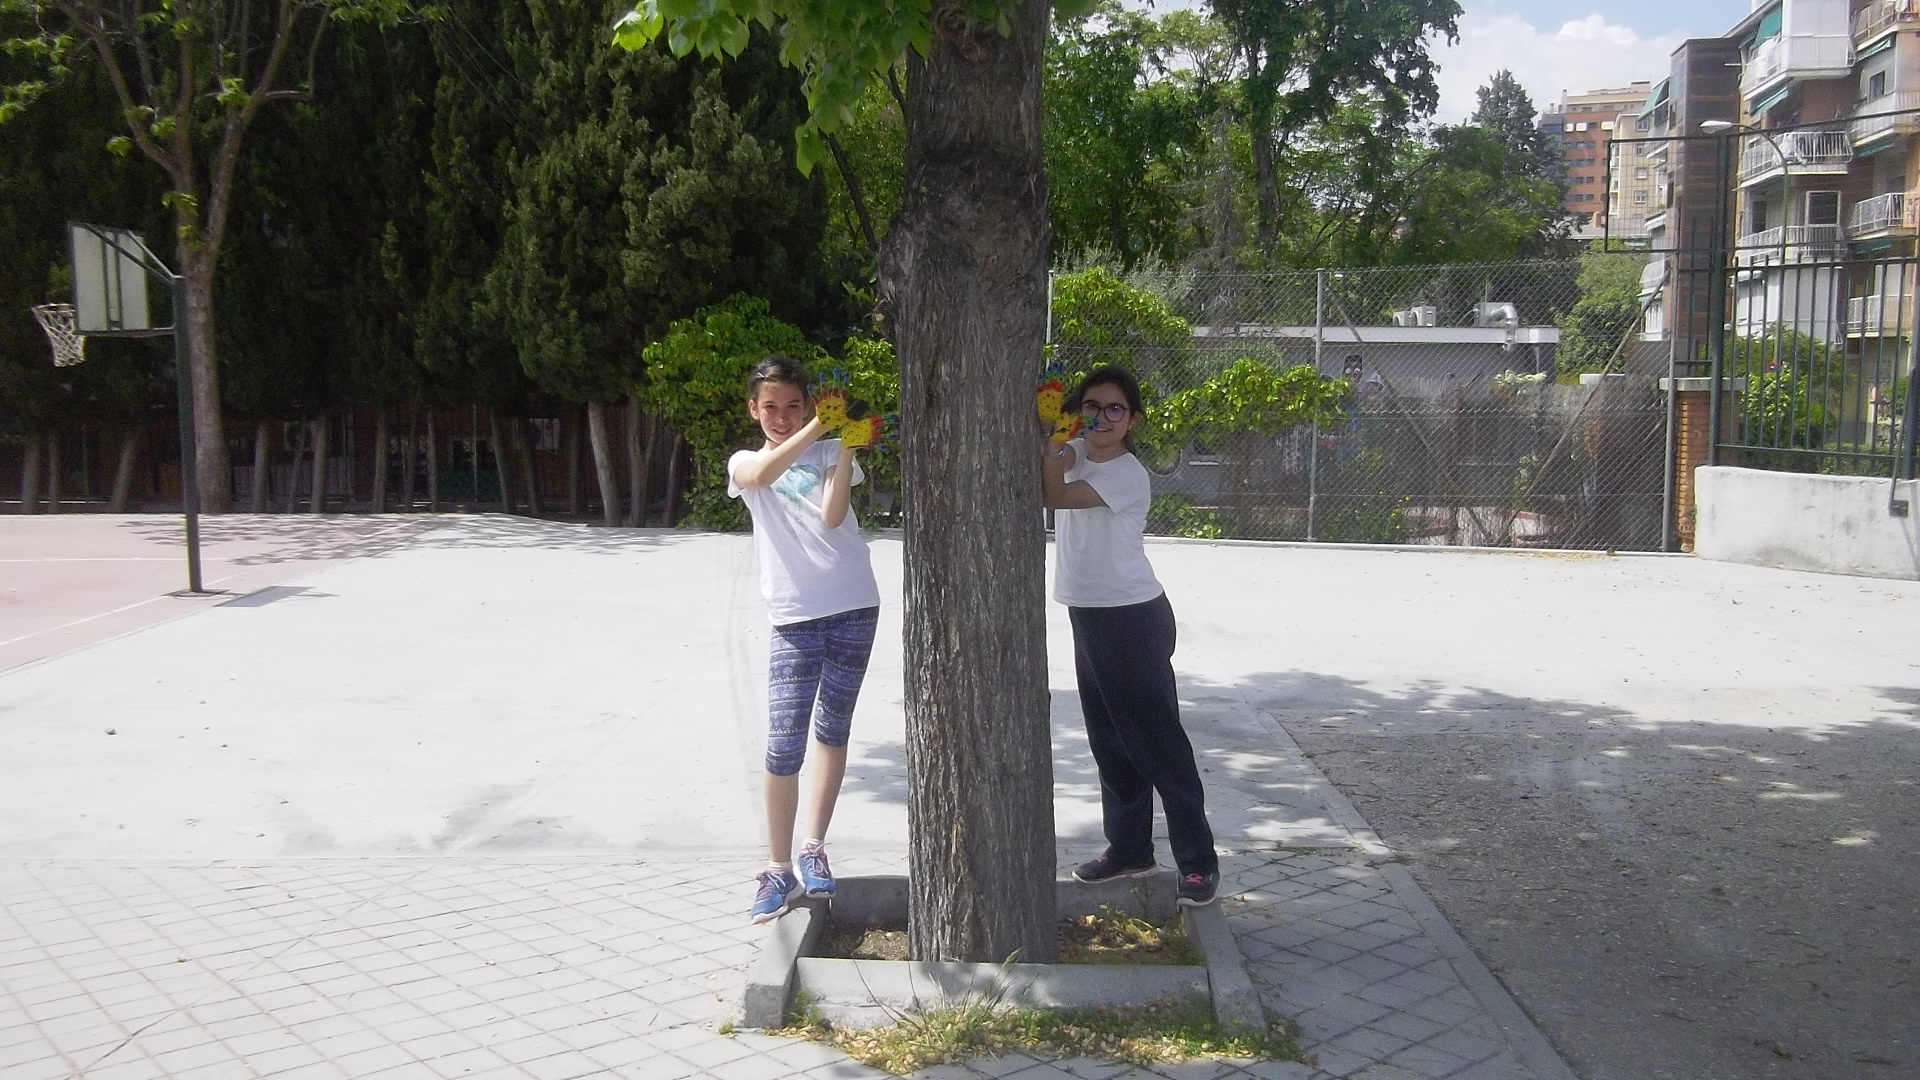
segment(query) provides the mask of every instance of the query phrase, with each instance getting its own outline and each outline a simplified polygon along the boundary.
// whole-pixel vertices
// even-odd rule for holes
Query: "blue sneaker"
[[[837,890],[824,845],[809,845],[801,850],[796,859],[799,878],[804,886],[806,896],[816,898],[833,897]]]
[[[789,901],[802,893],[803,887],[793,874],[787,871],[768,868],[758,875],[755,898],[750,910],[751,922],[755,924],[764,924],[777,918],[789,910]]]

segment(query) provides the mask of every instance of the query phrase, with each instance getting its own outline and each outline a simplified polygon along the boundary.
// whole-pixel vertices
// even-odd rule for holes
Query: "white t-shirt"
[[[735,470],[756,451],[739,451],[728,462],[728,495],[743,499],[752,517],[755,554],[760,568],[763,593],[773,625],[787,625],[880,604],[868,548],[850,507],[840,526],[828,530],[822,518],[825,475],[838,459],[840,440],[823,438],[812,445],[778,478],[767,487],[741,488],[734,480]],[[852,485],[860,484],[865,476],[857,462],[853,462]]]
[[[1068,444],[1075,454],[1075,464],[1065,473],[1065,481],[1086,480],[1106,505],[1083,509],[1060,509],[1055,512],[1056,573],[1053,598],[1072,607],[1119,607],[1151,601],[1164,592],[1145,554],[1143,535],[1151,500],[1151,481],[1146,469],[1131,452],[1102,463],[1087,460],[1085,440],[1075,439]]]

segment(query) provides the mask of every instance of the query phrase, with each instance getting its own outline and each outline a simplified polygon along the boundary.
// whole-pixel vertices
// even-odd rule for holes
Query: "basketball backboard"
[[[152,326],[148,302],[149,252],[137,231],[82,223],[69,223],[77,333],[84,335],[142,335],[163,329]]]

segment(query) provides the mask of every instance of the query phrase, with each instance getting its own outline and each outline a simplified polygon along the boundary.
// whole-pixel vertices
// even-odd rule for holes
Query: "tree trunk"
[[[595,463],[596,477],[603,507],[603,521],[608,527],[621,525],[620,496],[609,437],[606,427],[606,415],[604,403],[590,402],[586,406],[589,429],[589,439]]]
[[[510,471],[507,467],[502,436],[502,426],[498,413],[490,407],[488,418],[488,445],[493,457],[500,502],[500,512],[508,514],[513,513],[515,505],[510,484]],[[476,479],[478,474],[478,451],[476,446]]]
[[[309,440],[312,450],[312,487],[309,506],[310,512],[318,514],[326,510],[328,459],[330,449],[330,424],[328,414],[322,411],[310,425],[311,434]]]
[[[683,450],[685,443],[677,431],[672,433],[670,440],[666,489],[664,496],[664,526],[671,528],[678,524],[681,499]]]
[[[639,488],[642,509],[638,516],[640,525],[644,527],[647,523],[646,507],[650,504],[650,490],[651,464],[658,450],[664,422],[657,416],[648,416],[645,445],[641,456],[640,467],[642,475],[642,482]]]
[[[299,486],[303,473],[303,466],[306,454],[311,444],[311,426],[309,420],[302,420],[294,430],[294,445],[291,450],[287,493],[284,512],[290,514],[294,512],[299,496]]]
[[[438,478],[438,447],[435,417],[431,408],[427,415],[426,433],[427,445],[426,460],[429,512],[438,513],[441,507]]]
[[[224,430],[214,334],[215,328],[213,286],[216,266],[211,253],[183,238],[177,248],[186,295],[190,387],[194,413],[195,456],[200,513],[225,513],[231,509],[231,481]]]
[[[584,410],[576,408],[572,416],[565,421],[566,425],[562,435],[562,443],[566,466],[568,507],[569,516],[577,518],[584,514],[584,504],[581,465],[582,442],[580,432],[584,422]]]
[[[47,485],[48,513],[58,513],[62,496],[61,483],[62,464],[59,432],[57,428],[50,428],[46,433]]]
[[[645,416],[636,397],[630,396],[626,406],[624,431],[626,459],[628,466],[628,483],[627,500],[630,507],[625,522],[632,527],[645,527],[647,517],[645,465],[643,461],[644,451],[641,429]]]
[[[390,409],[383,403],[377,408],[375,425],[372,487],[370,505],[372,514],[381,514],[387,511],[387,490],[389,478]]]
[[[107,509],[109,513],[125,513],[129,500],[135,464],[142,435],[142,429],[134,425],[124,431],[117,459],[112,490]]]
[[[250,511],[257,514],[266,513],[270,483],[272,422],[263,420],[257,423],[254,450],[254,466],[250,497]]]
[[[407,513],[413,513],[417,491],[416,475],[418,470],[419,441],[418,436],[418,406],[410,401],[406,441],[401,458],[401,511]]]
[[[537,518],[542,515],[542,505],[530,421],[525,418],[515,418],[511,420],[512,441],[520,466],[528,516]]]
[[[964,18],[961,0],[936,0],[931,54],[909,55],[905,200],[885,242],[880,279],[900,358],[905,516],[905,659],[909,774],[910,950],[920,960],[1047,962],[1057,958],[1052,758],[1045,646],[1044,543],[1032,388],[1041,373],[1049,231],[1041,151],[1040,84],[1050,5],[1028,1],[1012,11],[1009,36]]]
[[[23,448],[24,453],[21,476],[20,514],[38,514],[40,497],[40,477],[44,440],[41,432],[32,429],[25,438]]]

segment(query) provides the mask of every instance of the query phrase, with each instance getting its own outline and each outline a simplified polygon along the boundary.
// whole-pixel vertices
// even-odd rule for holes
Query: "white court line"
[[[0,563],[37,563],[60,562],[174,562],[181,561],[182,556],[127,557],[54,557],[32,558],[0,558]]]

